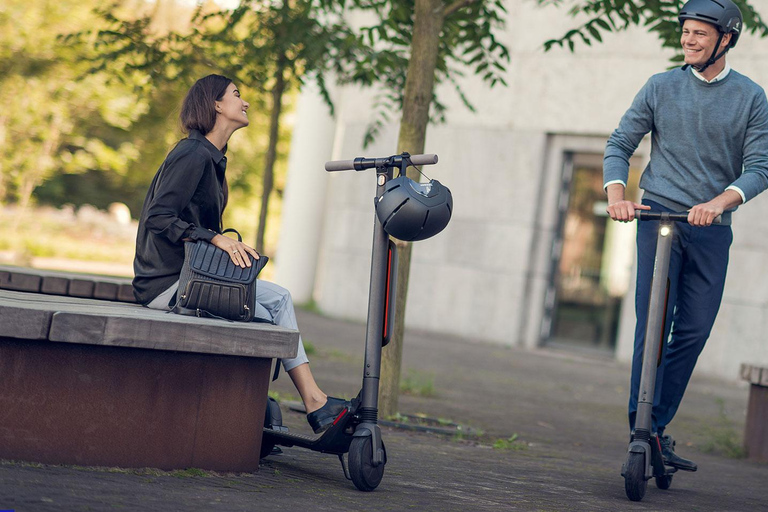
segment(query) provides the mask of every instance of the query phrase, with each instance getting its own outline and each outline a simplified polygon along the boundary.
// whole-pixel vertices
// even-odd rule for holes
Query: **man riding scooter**
[[[657,373],[653,403],[653,430],[659,437],[664,464],[681,470],[696,471],[697,464],[674,453],[675,442],[665,431],[678,409],[697,360],[711,332],[722,298],[732,236],[731,215],[739,205],[753,198],[768,187],[768,102],[762,88],[727,65],[725,55],[736,44],[743,27],[741,12],[731,0],[689,0],[679,13],[685,66],[652,76],[638,94],[607,142],[604,160],[604,180],[608,201],[607,211],[613,220],[626,222],[634,220],[636,209],[688,213],[688,223],[677,228],[673,242],[669,271],[669,297],[664,335],[665,345]],[[630,430],[634,430],[657,232],[657,223],[643,222],[637,226],[638,267],[636,301],[637,319],[629,405]],[[651,159],[641,177],[640,186],[644,191],[642,205],[626,199],[624,194],[628,176],[629,160],[644,136],[650,132],[652,140]],[[699,228],[711,225],[717,216],[722,216],[721,224],[704,230]]]

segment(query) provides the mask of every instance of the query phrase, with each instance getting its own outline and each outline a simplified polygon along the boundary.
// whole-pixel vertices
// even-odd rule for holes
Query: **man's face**
[[[719,33],[715,26],[709,23],[696,20],[689,19],[684,21],[681,39],[681,45],[684,51],[685,63],[694,66],[703,66],[712,54],[718,39]],[[717,54],[725,49],[730,41],[731,34],[725,34],[718,48]]]

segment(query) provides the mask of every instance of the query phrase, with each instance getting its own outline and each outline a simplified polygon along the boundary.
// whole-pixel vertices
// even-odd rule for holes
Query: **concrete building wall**
[[[451,188],[454,198],[454,217],[444,232],[431,239],[414,244],[406,320],[406,325],[507,345],[538,347],[552,269],[551,260],[564,158],[567,152],[602,154],[606,139],[648,76],[668,68],[670,54],[659,50],[658,41],[638,28],[606,36],[603,45],[579,47],[575,55],[561,49],[543,53],[543,41],[560,36],[578,23],[564,15],[567,10],[516,0],[508,2],[508,22],[502,38],[512,53],[506,79],[510,87],[487,88],[479,79],[468,76],[461,86],[477,109],[469,112],[449,87],[440,87],[439,94],[449,107],[447,124],[429,127],[425,151],[439,154],[440,163],[422,170]],[[309,222],[293,221],[292,236],[281,239],[277,276],[306,275],[297,269],[310,268],[314,278],[312,296],[321,310],[335,317],[365,319],[373,221],[374,173],[345,172],[322,177],[328,184],[316,191],[324,199],[308,207],[305,201],[283,209],[302,209]],[[768,215],[768,196],[760,197],[737,213],[731,266],[722,311],[699,366],[700,370],[735,379],[740,362],[768,364],[768,345],[763,334],[768,326],[768,229],[759,222]],[[303,124],[316,121],[326,135],[332,128],[334,136],[308,141],[295,138],[290,162],[309,151],[336,159],[391,155],[396,147],[397,125],[386,126],[373,145],[363,150],[362,137],[373,112],[374,92],[347,88],[336,91],[337,115],[333,129],[317,112],[304,115],[301,104],[296,118]],[[763,85],[768,85],[768,44],[745,34],[734,51],[730,64]],[[616,358],[630,359],[634,316],[631,289],[622,309]],[[323,173],[320,164],[290,166],[290,174]],[[636,155],[640,162],[647,161],[648,146],[644,144]],[[301,101],[316,105],[319,99],[309,91]],[[768,0],[760,0],[754,5],[768,13]],[[303,258],[282,258],[283,253],[305,253]],[[320,237],[304,236],[302,230],[320,231]]]

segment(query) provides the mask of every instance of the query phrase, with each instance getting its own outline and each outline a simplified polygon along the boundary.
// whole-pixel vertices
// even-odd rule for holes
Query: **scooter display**
[[[635,427],[630,441],[626,460],[622,467],[621,473],[625,480],[625,493],[631,501],[641,501],[645,494],[648,480],[654,477],[657,488],[665,490],[670,488],[673,476],[677,468],[666,466],[663,461],[660,441],[652,426],[652,412],[657,370],[660,364],[665,343],[666,315],[669,297],[669,281],[668,277],[675,222],[688,222],[688,213],[651,212],[644,210],[636,210],[635,215],[638,221],[659,220],[653,276],[651,286],[640,382]],[[714,223],[720,223],[719,216]]]
[[[336,418],[328,430],[317,436],[290,432],[283,424],[278,403],[271,398],[268,405],[262,441],[261,458],[268,456],[276,445],[287,447],[296,446],[319,452],[338,455],[345,475],[360,491],[372,491],[377,488],[383,477],[387,456],[378,421],[378,398],[382,348],[389,342],[394,323],[394,306],[397,260],[397,250],[378,216],[374,215],[375,219],[373,241],[362,388],[356,397]],[[393,179],[395,169],[399,169],[401,176],[405,176],[405,170],[409,166],[437,164],[438,158],[435,154],[415,155],[403,154],[383,158],[357,158],[353,160],[331,161],[324,164],[327,172],[335,171],[376,169],[376,202],[380,201],[386,190],[387,183]],[[348,462],[343,458],[348,452]]]

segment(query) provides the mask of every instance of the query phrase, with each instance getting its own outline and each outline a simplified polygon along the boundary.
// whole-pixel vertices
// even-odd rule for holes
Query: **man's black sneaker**
[[[680,470],[695,472],[697,469],[697,465],[693,462],[676,455],[674,449],[676,441],[668,435],[664,435],[659,437],[664,464],[670,466],[674,467]]]

